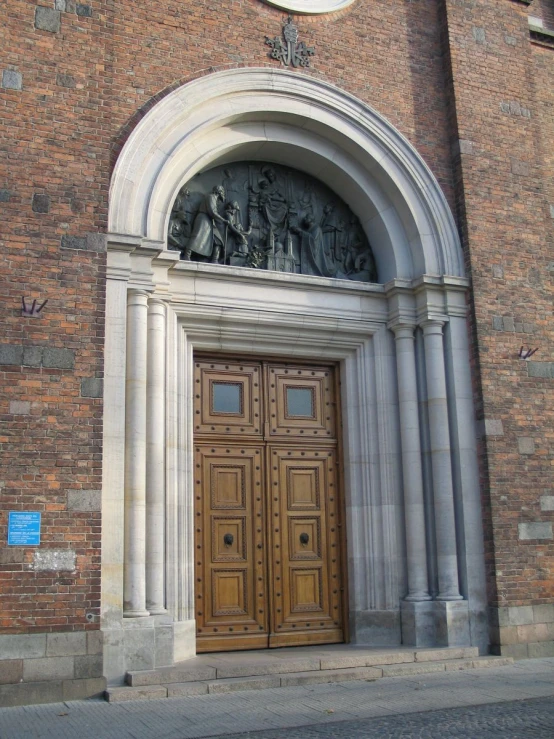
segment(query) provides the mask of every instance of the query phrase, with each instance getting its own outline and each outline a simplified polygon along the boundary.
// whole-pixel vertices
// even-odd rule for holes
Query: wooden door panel
[[[283,446],[271,446],[268,454],[271,500],[271,542],[274,553],[273,562],[274,601],[272,610],[273,622],[270,637],[270,646],[283,646],[287,644],[329,643],[343,640],[342,617],[342,599],[340,575],[340,526],[336,482],[336,449],[328,447],[312,447],[301,449]]]
[[[201,651],[267,647],[268,631],[266,557],[265,547],[263,485],[263,447],[259,445],[237,447],[231,444],[195,444],[196,497],[196,553],[197,649]]]
[[[333,373],[331,368],[301,367],[275,365],[268,365],[268,407],[270,438],[290,438],[294,437],[326,439],[332,439],[335,435],[335,409],[333,399]]]
[[[195,360],[194,425],[196,435],[244,436],[255,435],[260,436],[262,431],[261,388],[261,365],[257,363],[236,363],[217,361],[203,361]]]

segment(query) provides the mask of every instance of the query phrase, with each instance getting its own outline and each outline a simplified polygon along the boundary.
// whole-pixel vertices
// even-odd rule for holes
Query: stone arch
[[[155,105],[136,127],[125,144],[114,169],[110,193],[109,232],[139,237],[164,245],[171,205],[180,187],[197,172],[208,167],[245,158],[270,160],[295,166],[322,180],[340,195],[359,217],[373,246],[382,283],[397,277],[411,279],[422,274],[464,276],[463,258],[454,220],[437,180],[412,145],[380,114],[354,97],[330,84],[285,70],[249,68],[222,71],[184,84]]]

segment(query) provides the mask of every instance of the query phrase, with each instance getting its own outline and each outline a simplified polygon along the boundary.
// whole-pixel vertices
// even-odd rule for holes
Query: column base
[[[125,618],[135,618],[148,617],[151,615],[149,611],[143,610],[130,610],[128,611],[124,611],[123,616]]]
[[[460,601],[435,601],[434,604],[436,632],[436,640],[435,642],[437,646],[470,646],[469,618],[469,603],[465,600]]]
[[[435,605],[433,601],[418,601],[401,601],[401,618],[402,644],[417,647],[430,647],[436,645]]]

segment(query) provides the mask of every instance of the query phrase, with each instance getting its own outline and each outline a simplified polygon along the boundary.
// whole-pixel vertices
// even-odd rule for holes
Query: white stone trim
[[[268,4],[300,14],[320,14],[334,12],[341,10],[352,4],[355,0],[262,0]]]
[[[142,238],[164,245],[171,206],[180,187],[196,173],[213,165],[248,158],[275,161],[302,169],[335,189],[359,216],[373,246],[381,282],[397,278],[412,279],[422,274],[464,276],[463,257],[455,224],[438,182],[412,145],[382,115],[349,94],[329,84],[297,72],[259,68],[226,70],[192,81],[167,95],[149,111],[129,136],[115,167],[110,190],[109,231]]]

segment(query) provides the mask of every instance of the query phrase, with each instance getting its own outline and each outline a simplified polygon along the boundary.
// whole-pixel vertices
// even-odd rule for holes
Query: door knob
[[[224,544],[224,545],[228,547],[232,545],[234,540],[234,536],[230,533],[226,533],[223,538]]]
[[[303,545],[307,545],[309,541],[309,535],[305,532],[300,534],[300,543]]]

